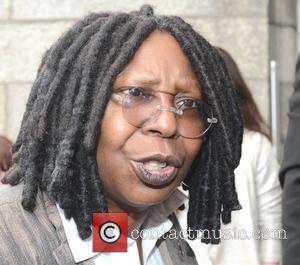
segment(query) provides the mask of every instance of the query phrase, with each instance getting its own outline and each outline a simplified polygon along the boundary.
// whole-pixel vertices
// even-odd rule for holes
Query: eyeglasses
[[[156,91],[147,88],[133,87],[124,87],[112,93],[112,99],[123,105],[122,106],[123,114],[128,123],[136,127],[143,127],[146,123],[150,123],[156,120],[162,111],[166,111],[173,112],[176,117],[178,133],[183,137],[188,138],[198,138],[202,136],[211,128],[212,124],[217,123],[217,119],[214,117],[210,108],[205,102],[192,98],[184,96],[174,97],[174,107],[166,106],[162,106],[159,94],[164,92]]]

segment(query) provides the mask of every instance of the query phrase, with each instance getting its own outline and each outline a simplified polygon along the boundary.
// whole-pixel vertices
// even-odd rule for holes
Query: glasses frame
[[[123,88],[116,90],[118,91],[113,91],[111,95],[111,98],[116,101],[120,103],[121,103],[122,107],[123,114],[124,116],[124,105],[123,101],[126,96],[125,94],[124,96],[118,95],[127,88],[132,88],[130,87],[125,87]],[[210,118],[209,116],[206,121],[209,125],[204,131],[202,134],[196,137],[188,137],[181,135],[182,137],[190,139],[194,139],[201,138],[212,126],[212,125],[217,123],[218,121],[218,119],[213,116],[213,113]],[[179,109],[175,107],[165,106],[161,105],[157,105],[157,109],[160,111],[165,111],[172,112],[176,115],[180,116],[183,115],[183,110]],[[157,92],[158,93],[164,93],[166,92],[157,91],[153,91],[153,94]],[[137,126],[135,127],[139,128],[141,127]],[[165,93],[168,94],[170,93]]]

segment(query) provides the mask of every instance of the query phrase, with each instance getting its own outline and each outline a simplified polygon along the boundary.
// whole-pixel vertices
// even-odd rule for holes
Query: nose
[[[150,120],[146,122],[142,128],[142,132],[149,135],[157,135],[163,138],[173,138],[178,136],[178,132],[176,114],[169,110],[162,109],[162,110],[157,109],[157,111],[154,115]]]

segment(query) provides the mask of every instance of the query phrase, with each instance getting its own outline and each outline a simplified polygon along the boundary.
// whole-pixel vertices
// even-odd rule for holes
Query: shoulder
[[[39,190],[36,199],[36,205],[33,211],[29,211],[24,209],[22,205],[22,197],[24,186],[23,182],[17,185],[13,186],[9,185],[1,186],[0,189],[0,222],[7,221],[8,225],[17,223],[25,221],[25,222],[29,222],[33,223],[34,222],[38,223],[37,219],[42,218],[47,215],[45,203],[44,198]],[[1,229],[1,223],[0,225],[0,231]]]
[[[24,185],[21,183],[15,186],[6,185],[0,188],[0,230],[7,230],[6,235],[8,232],[14,233],[18,233],[20,229],[20,224],[25,223],[33,223],[36,218],[37,213],[36,209],[32,212],[25,210],[22,206],[22,194]],[[40,208],[40,203],[38,198],[37,200],[38,207],[35,208]]]
[[[242,155],[250,156],[248,155],[250,155],[257,159],[257,155],[264,154],[268,155],[272,153],[273,151],[272,144],[268,138],[264,135],[258,132],[247,130],[245,130],[243,138],[242,149]]]
[[[53,259],[52,251],[58,247],[58,239],[54,227],[49,220],[43,200],[40,192],[37,196],[36,206],[33,212],[23,209],[21,202],[24,184],[19,184],[15,186],[5,186],[0,188],[0,264],[41,264],[47,260],[47,264],[55,263]]]
[[[21,183],[15,186],[7,185],[5,185],[0,187],[0,208],[5,205],[14,203],[22,201],[21,200],[23,188],[24,185]]]
[[[264,135],[262,133],[246,129],[244,131],[243,140],[243,144],[257,144],[261,146],[262,145],[266,145],[271,147],[271,143],[269,139]]]
[[[270,170],[274,171],[278,171],[278,166],[279,168],[278,162],[273,149],[272,144],[268,138],[262,134],[258,132],[246,130],[245,129],[243,142],[242,147],[242,154],[239,168],[250,170],[253,174],[257,174],[260,172],[270,171]]]

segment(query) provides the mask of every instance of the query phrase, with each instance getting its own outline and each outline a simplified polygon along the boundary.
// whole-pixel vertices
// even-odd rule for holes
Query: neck
[[[113,201],[109,199],[107,199],[107,203],[109,212],[112,213],[128,213],[128,231],[131,231],[139,220],[146,212],[148,208],[149,207],[144,207],[136,208],[128,206],[117,204]]]

